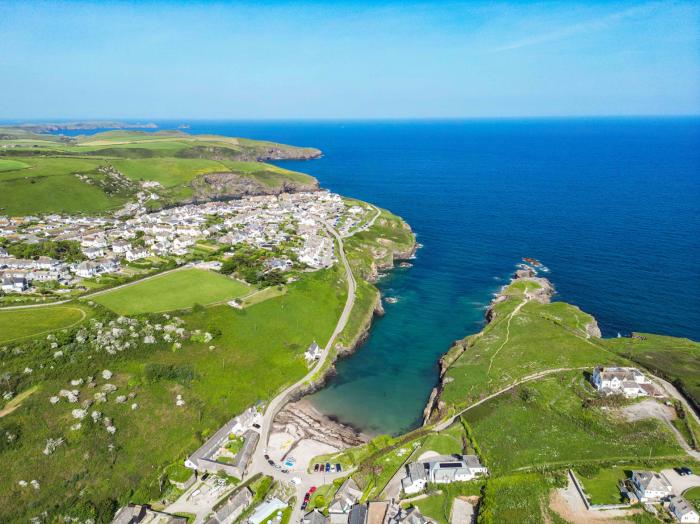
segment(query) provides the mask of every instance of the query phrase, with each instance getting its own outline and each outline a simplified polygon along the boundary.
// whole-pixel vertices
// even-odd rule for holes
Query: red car
[[[309,490],[308,492],[309,494],[313,494],[317,489],[317,487],[316,486],[312,486]]]

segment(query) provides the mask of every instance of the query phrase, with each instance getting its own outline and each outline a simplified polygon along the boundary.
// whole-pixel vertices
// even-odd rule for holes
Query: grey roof
[[[367,505],[361,504],[355,504],[352,508],[350,513],[349,524],[365,524],[367,519]]]
[[[673,510],[677,515],[682,516],[688,514],[692,512],[696,512],[695,508],[684,498],[679,496],[673,496],[669,499]]]
[[[663,491],[670,491],[671,485],[667,478],[662,474],[650,471],[633,471],[633,475],[637,478],[639,486],[644,490]]]
[[[314,509],[306,514],[303,518],[304,524],[325,524],[328,518],[316,509]]]
[[[414,462],[407,466],[408,474],[412,481],[419,480],[425,480],[426,476],[425,467],[423,463],[418,462]]]

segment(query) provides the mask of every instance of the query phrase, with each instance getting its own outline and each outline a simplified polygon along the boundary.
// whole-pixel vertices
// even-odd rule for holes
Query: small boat
[[[388,303],[393,304],[397,303],[399,299],[396,297],[386,297],[385,300]]]

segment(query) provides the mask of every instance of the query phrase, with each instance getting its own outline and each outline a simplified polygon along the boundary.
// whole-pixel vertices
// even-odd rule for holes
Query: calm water
[[[305,163],[286,162],[281,165],[313,174],[328,189],[375,203],[406,218],[424,245],[411,269],[399,269],[379,284],[382,291],[401,300],[386,305],[387,315],[375,323],[368,341],[355,355],[337,364],[338,374],[325,389],[313,396],[313,402],[322,410],[371,433],[396,433],[417,425],[428,396],[437,379],[437,360],[453,341],[482,328],[483,309],[523,255],[538,258],[550,268],[559,299],[569,301],[596,316],[605,336],[640,330],[700,339],[700,119],[578,119],[574,120],[289,123],[191,122],[191,132],[219,133],[320,147],[326,155],[321,159]]]

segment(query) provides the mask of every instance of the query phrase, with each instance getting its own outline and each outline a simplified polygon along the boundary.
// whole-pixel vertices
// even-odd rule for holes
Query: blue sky
[[[443,2],[278,2],[260,3],[156,2],[17,2],[0,1],[0,119],[40,118],[384,118],[700,114],[700,4],[693,2]]]

